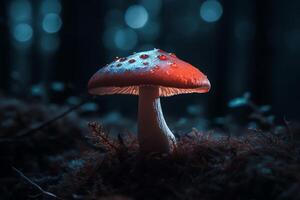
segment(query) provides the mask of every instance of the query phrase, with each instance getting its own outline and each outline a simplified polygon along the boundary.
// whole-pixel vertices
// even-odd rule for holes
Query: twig
[[[39,190],[41,193],[42,191],[42,194],[49,196],[53,198],[62,200],[62,198],[58,197],[54,194],[50,192],[46,191],[40,186],[24,175],[21,171],[16,168],[12,166],[12,169],[16,172],[24,179]]]
[[[103,142],[112,148],[117,151],[118,149],[118,147],[114,144],[111,142],[110,143],[110,139],[104,134],[103,135],[102,127],[100,127],[100,125],[95,122],[89,122],[88,125],[92,130],[92,132],[94,135],[95,136],[91,138],[97,137],[100,138]]]
[[[18,133],[16,137],[23,137],[34,133],[41,130],[46,127],[50,125],[56,121],[62,118],[73,111],[77,109],[87,102],[87,100],[85,100],[80,103],[70,108],[64,112],[46,122],[42,123],[36,127],[25,131],[25,132]]]

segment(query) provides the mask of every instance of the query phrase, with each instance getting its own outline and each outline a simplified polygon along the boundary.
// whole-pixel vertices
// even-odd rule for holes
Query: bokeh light
[[[32,96],[41,96],[43,95],[45,90],[44,89],[42,86],[43,85],[38,84],[36,85],[32,85],[30,89],[30,92]]]
[[[55,81],[51,83],[51,88],[52,90],[57,92],[61,92],[65,90],[65,86],[64,83],[57,81]]]
[[[221,17],[223,13],[223,9],[221,4],[218,1],[214,0],[208,0],[204,2],[203,2],[200,8],[200,15],[203,20],[210,23],[218,21]]]
[[[71,105],[76,105],[80,103],[81,101],[79,97],[73,96],[71,96],[67,98],[66,102]]]
[[[125,15],[125,21],[128,26],[135,29],[141,28],[147,23],[148,19],[148,13],[146,9],[142,6],[138,5],[132,5],[126,10]]]
[[[55,33],[59,31],[62,25],[62,21],[59,15],[55,13],[48,13],[44,18],[42,24],[43,30],[48,33]]]
[[[29,41],[32,37],[33,36],[33,32],[32,28],[29,24],[25,23],[21,23],[17,25],[16,25],[13,31],[13,35],[15,39],[19,42],[25,42]]]
[[[96,112],[99,108],[99,107],[96,103],[92,102],[88,102],[84,104],[83,104],[80,109],[81,111],[86,112]]]
[[[133,30],[126,28],[124,29],[120,29],[115,33],[114,40],[116,47],[121,50],[131,50],[136,46],[138,38],[137,39],[137,35]]]

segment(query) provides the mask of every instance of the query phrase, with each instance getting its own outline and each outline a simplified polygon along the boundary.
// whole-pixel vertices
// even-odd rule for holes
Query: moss
[[[79,117],[68,118],[38,132],[21,138],[16,137],[15,130],[23,129],[37,120],[47,120],[48,112],[53,113],[56,109],[49,111],[46,106],[38,104],[32,107],[22,101],[11,105],[2,107],[3,111],[0,116],[1,121],[11,119],[11,121],[7,126],[1,127],[1,148],[0,159],[1,165],[0,194],[1,199],[23,199],[33,197],[40,199],[54,198],[44,193],[14,172],[12,166],[24,173],[31,181],[60,198],[67,199],[280,199],[300,199],[299,187],[300,179],[299,173],[300,165],[299,131],[293,129],[288,126],[275,133],[276,126],[264,131],[240,129],[239,136],[218,136],[211,132],[201,132],[194,130],[178,138],[178,147],[170,154],[153,154],[145,156],[139,154],[137,141],[135,135],[128,134],[110,137],[100,124],[94,122],[89,124],[90,130],[80,129],[77,125],[85,122]],[[19,113],[19,118],[10,118],[9,112]],[[25,124],[19,121],[23,118],[30,121]],[[32,113],[29,119],[25,116]]]
[[[97,148],[102,149],[103,153],[96,151],[85,156],[88,164],[72,175],[67,176],[53,192],[65,197],[78,192],[86,198],[95,198],[99,196],[108,196],[121,195],[128,198],[141,199],[266,199],[293,197],[293,193],[289,194],[290,189],[298,184],[299,178],[295,169],[300,167],[299,156],[299,148],[293,144],[283,135],[278,136],[265,132],[250,132],[240,137],[220,137],[216,138],[211,135],[194,131],[180,138],[178,143],[178,147],[173,153],[161,155],[153,153],[152,155],[143,156],[139,154],[137,140],[132,136],[111,138],[106,135],[99,124],[91,123],[90,125],[92,134],[91,138]],[[69,183],[80,183],[80,191],[77,184],[77,188],[67,195],[65,188],[70,188]],[[83,175],[89,181],[76,180]],[[72,176],[74,181],[69,181]],[[97,154],[98,159],[94,159]],[[96,167],[90,168],[91,165]]]

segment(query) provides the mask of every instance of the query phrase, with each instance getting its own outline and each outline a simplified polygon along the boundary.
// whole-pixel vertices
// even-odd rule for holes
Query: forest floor
[[[264,130],[256,129],[241,129],[241,135],[215,135],[213,131],[203,132],[194,129],[178,138],[178,147],[170,154],[155,154],[144,156],[139,154],[135,135],[123,134],[116,136],[109,136],[101,124],[94,122],[88,123],[75,111],[41,128],[40,125],[52,119],[65,108],[57,106],[46,106],[39,103],[29,103],[9,98],[1,98],[0,107],[0,199],[135,199],[255,199],[296,200],[300,199],[300,129],[285,121],[280,128],[273,124]]]

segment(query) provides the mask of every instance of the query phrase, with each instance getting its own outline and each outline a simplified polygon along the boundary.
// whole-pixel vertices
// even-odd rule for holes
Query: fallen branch
[[[16,172],[24,179],[36,188],[43,194],[45,195],[53,198],[62,200],[62,198],[58,197],[54,194],[50,192],[46,191],[40,186],[24,175],[21,171],[14,167],[11,168]]]
[[[39,131],[55,122],[56,121],[60,119],[77,109],[87,102],[87,100],[85,100],[80,103],[76,105],[75,105],[64,112],[53,118],[48,121],[44,122],[39,125],[35,127],[25,131],[18,134],[17,135],[16,137],[23,137],[34,133]]]

